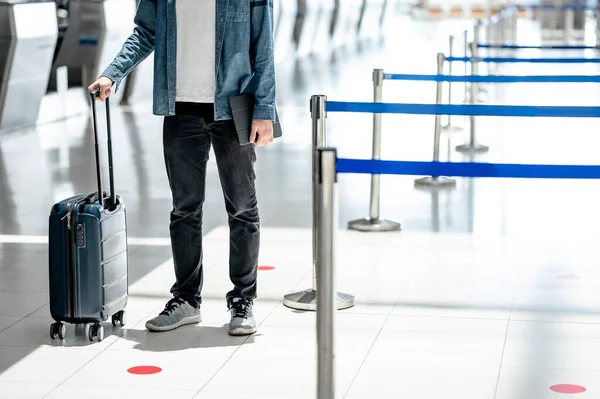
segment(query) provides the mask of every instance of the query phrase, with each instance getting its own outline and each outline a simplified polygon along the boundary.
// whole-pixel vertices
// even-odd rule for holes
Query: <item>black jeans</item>
[[[170,220],[170,232],[176,279],[171,291],[172,295],[183,297],[196,307],[200,305],[203,282],[202,247],[202,209],[205,197],[207,163],[211,146],[214,150],[228,217],[230,233],[229,274],[234,287],[227,295],[227,299],[238,297],[252,299],[256,298],[260,233],[254,167],[256,156],[253,145],[239,146],[233,121],[214,121],[212,104],[177,103],[175,116],[164,117],[163,139],[166,168],[173,199],[173,207]]]

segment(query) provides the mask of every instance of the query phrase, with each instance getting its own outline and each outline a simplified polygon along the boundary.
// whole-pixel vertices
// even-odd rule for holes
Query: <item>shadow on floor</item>
[[[182,351],[192,349],[202,349],[232,347],[238,347],[244,344],[251,344],[255,342],[255,337],[261,335],[255,335],[247,337],[236,337],[228,335],[228,323],[220,327],[208,326],[187,326],[168,332],[157,333],[144,330],[126,330],[123,334],[122,339],[133,343],[133,349],[155,352],[165,352]]]

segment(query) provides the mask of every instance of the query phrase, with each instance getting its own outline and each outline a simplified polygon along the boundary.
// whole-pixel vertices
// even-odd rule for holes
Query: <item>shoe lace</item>
[[[240,318],[247,318],[249,314],[250,309],[251,301],[244,299],[235,299],[228,303],[228,310],[233,311],[233,317]]]
[[[177,297],[175,297],[168,301],[164,309],[160,314],[163,315],[169,315],[174,311],[185,303],[185,300],[181,298]]]

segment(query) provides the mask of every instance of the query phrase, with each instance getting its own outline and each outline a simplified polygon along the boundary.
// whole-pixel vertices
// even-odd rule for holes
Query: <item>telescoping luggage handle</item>
[[[96,110],[96,97],[100,91],[98,87],[90,91],[92,108],[93,128],[95,143],[95,157],[97,178],[98,190],[98,197],[100,205],[104,207],[104,198],[102,188],[101,171],[98,138],[97,111]],[[114,185],[113,164],[112,144],[111,133],[110,110],[109,98],[106,98],[106,108],[107,130],[109,178],[110,190],[110,196],[108,199],[108,208],[110,209],[116,207],[116,198]]]

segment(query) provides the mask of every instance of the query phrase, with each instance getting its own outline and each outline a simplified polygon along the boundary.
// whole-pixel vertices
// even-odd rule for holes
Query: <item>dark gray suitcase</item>
[[[85,324],[87,335],[90,341],[103,339],[104,333],[101,323],[111,318],[113,325],[126,325],[125,310],[128,297],[128,258],[126,212],[125,206],[121,198],[115,194],[113,168],[109,102],[106,99],[107,130],[110,188],[110,196],[102,191],[101,173],[98,143],[98,130],[95,100],[96,92],[92,92],[91,95],[98,191],[69,198],[54,205],[49,216],[49,278],[50,310],[52,318],[57,321],[50,326],[50,337],[64,339],[66,329],[64,323]]]

